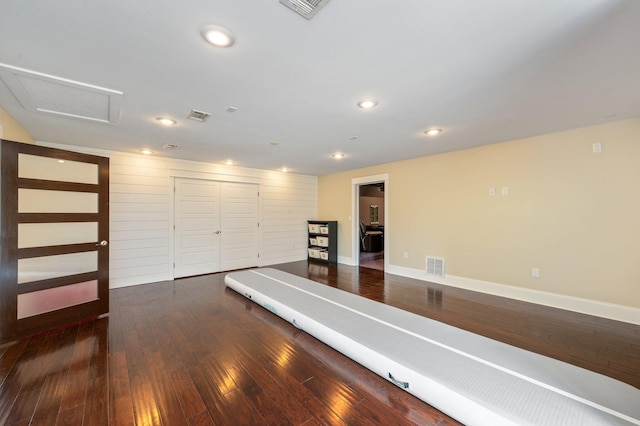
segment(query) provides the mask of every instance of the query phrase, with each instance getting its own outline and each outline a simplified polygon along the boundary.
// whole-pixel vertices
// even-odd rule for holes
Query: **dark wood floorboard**
[[[0,348],[0,425],[307,425],[453,425],[457,422],[224,286],[224,273],[112,290],[109,317],[34,336]],[[640,326],[628,324],[385,274],[377,269],[310,263],[302,261],[274,267],[462,328],[482,335],[584,367],[640,388]]]

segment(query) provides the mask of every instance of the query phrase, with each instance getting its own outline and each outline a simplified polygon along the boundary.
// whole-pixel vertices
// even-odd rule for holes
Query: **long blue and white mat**
[[[576,366],[477,335],[406,311],[275,269],[263,268],[229,273],[224,280],[227,286],[315,337],[379,375],[466,425],[640,425],[640,390],[617,380]]]

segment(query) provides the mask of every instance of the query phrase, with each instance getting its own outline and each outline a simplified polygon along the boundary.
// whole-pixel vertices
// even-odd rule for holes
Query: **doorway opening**
[[[355,264],[364,267],[382,270],[387,269],[389,256],[388,241],[389,230],[388,199],[388,174],[376,175],[352,179],[353,197],[353,249],[352,254]]]
[[[359,216],[358,218],[360,238],[359,251],[359,266],[380,270],[384,270],[384,239],[385,235],[384,222],[385,213],[384,206],[384,200],[385,186],[383,181],[378,183],[359,185]]]

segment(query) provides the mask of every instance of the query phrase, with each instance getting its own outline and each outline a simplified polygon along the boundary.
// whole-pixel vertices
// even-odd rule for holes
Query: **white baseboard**
[[[615,320],[640,325],[640,309],[603,302],[529,289],[473,279],[462,277],[447,275],[443,278],[427,275],[425,271],[390,265],[385,272],[406,277],[479,292],[523,301]]]
[[[126,287],[160,282],[165,281],[171,281],[172,279],[168,277],[166,273],[161,274],[149,275],[132,277],[120,278],[116,278],[110,279],[109,288],[113,289]]]
[[[351,266],[356,266],[356,263],[355,263],[353,258],[351,257],[338,256],[338,262],[339,264],[343,264]]]

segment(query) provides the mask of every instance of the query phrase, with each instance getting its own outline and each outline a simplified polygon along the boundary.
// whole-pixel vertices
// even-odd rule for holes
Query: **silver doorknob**
[[[105,240],[103,240],[99,243],[95,245],[98,246],[103,246],[103,247],[108,245],[108,242]]]
[[[219,234],[222,232],[218,230],[219,231],[215,231],[215,234]]]

